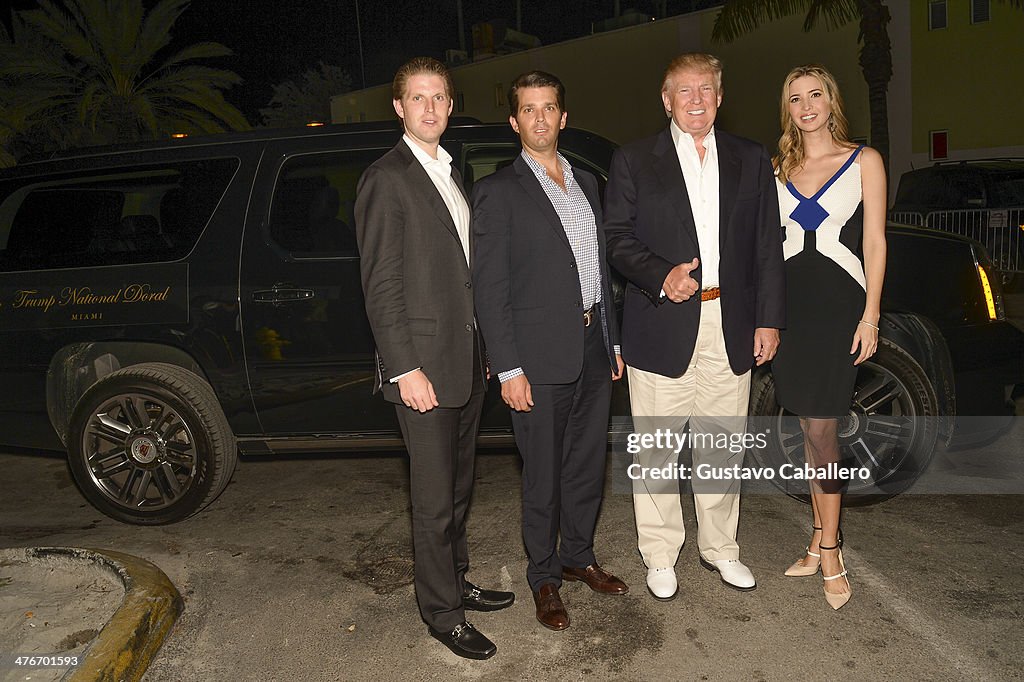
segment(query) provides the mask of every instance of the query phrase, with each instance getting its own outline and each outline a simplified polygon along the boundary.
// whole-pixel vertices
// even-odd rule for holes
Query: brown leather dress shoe
[[[536,618],[546,628],[557,631],[563,630],[569,627],[570,620],[564,605],[560,597],[557,586],[551,583],[544,583],[538,591],[534,591],[533,595],[536,606]]]
[[[563,567],[562,576],[564,581],[581,581],[588,585],[593,591],[604,594],[619,595],[626,594],[630,588],[620,579],[606,571],[596,563],[584,568],[577,568]]]

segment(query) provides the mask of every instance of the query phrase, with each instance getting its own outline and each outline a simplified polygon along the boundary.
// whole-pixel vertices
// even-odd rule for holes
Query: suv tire
[[[81,491],[100,511],[119,521],[142,525],[155,525],[179,521],[200,511],[217,497],[229,483],[237,461],[236,441],[210,385],[196,374],[178,366],[161,363],[143,363],[115,371],[95,383],[80,399],[72,417],[68,440],[70,469]]]
[[[859,367],[849,416],[841,418],[839,428],[841,459],[847,466],[866,467],[871,473],[867,481],[853,480],[848,485],[843,505],[854,506],[874,503],[895,496],[912,485],[927,467],[934,452],[938,436],[938,401],[933,386],[921,366],[907,351],[888,339],[880,338],[877,353]],[[776,400],[773,376],[766,372],[756,380],[752,392],[750,415],[771,419],[767,448],[751,450],[757,465],[777,470],[787,462],[801,468],[805,460],[802,437],[798,418],[782,409]],[[772,482],[790,496],[805,502],[810,501],[807,481],[775,478]]]

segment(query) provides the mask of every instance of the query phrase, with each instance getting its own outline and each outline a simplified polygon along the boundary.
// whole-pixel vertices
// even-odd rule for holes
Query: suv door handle
[[[315,298],[315,292],[310,289],[296,288],[292,285],[288,284],[275,284],[272,289],[252,291],[252,300],[257,303],[269,303],[275,305],[279,305],[283,303],[296,302]]]

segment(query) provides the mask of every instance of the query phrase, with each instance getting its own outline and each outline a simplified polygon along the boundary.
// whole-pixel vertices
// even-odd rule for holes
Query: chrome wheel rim
[[[165,509],[180,500],[191,487],[197,472],[198,453],[193,432],[177,411],[165,402],[150,395],[131,393],[110,398],[93,411],[82,437],[82,451],[86,459],[86,467],[95,489],[111,502],[125,509],[136,511],[155,511]]]
[[[849,493],[879,493],[879,485],[892,480],[913,453],[913,448],[925,426],[913,400],[910,388],[892,372],[877,363],[865,361],[858,371],[853,399],[848,414],[839,418],[838,430],[841,458],[846,466],[866,469],[871,473],[867,479],[853,478],[845,490]],[[778,443],[786,461],[797,467],[802,467],[805,462],[803,439],[798,417],[780,409],[776,421]]]

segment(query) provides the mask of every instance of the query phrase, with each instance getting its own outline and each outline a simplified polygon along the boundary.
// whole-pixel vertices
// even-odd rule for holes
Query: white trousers
[[[702,302],[700,322],[693,358],[682,377],[672,378],[629,367],[628,372],[631,406],[637,432],[670,424],[679,430],[690,422],[691,433],[705,431],[708,425],[720,432],[724,428],[738,432],[743,430],[749,402],[751,372],[736,376],[729,364],[724,340],[720,300]],[[665,482],[638,478],[633,481],[633,497],[639,549],[647,568],[673,567],[686,537],[678,487],[666,486]],[[736,535],[739,517],[739,481],[714,481],[712,492],[696,492],[694,497],[698,529],[697,538],[699,553],[708,561],[740,558]],[[702,462],[719,468],[742,464],[744,453],[695,444],[692,450],[694,472]],[[641,467],[662,468],[675,463],[678,453],[672,447],[643,450],[634,457]]]

